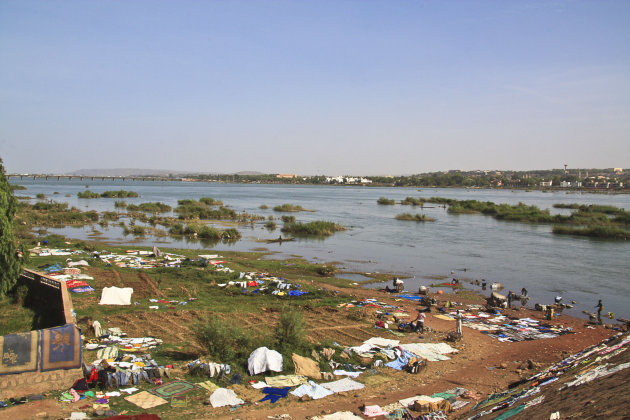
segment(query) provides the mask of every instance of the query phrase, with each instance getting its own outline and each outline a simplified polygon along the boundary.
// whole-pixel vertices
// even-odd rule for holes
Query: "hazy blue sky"
[[[0,155],[8,172],[69,172],[83,168],[146,168],[216,172],[254,171],[307,174],[404,174],[453,169],[539,169],[569,167],[630,167],[630,1],[505,1],[400,1],[390,0],[374,1],[200,1],[58,1],[0,0]]]

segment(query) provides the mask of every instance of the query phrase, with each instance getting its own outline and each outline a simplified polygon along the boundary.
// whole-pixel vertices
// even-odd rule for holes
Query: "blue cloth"
[[[401,298],[414,301],[419,301],[423,299],[424,298],[420,296],[408,295],[398,295],[399,298]]]
[[[61,271],[63,270],[63,267],[59,264],[54,264],[44,269],[44,272],[49,273]]]
[[[281,398],[286,398],[288,394],[290,387],[277,388],[271,387],[265,387],[262,392],[267,395],[259,401],[262,402],[268,400],[270,400],[273,404]]]
[[[292,290],[288,292],[289,297],[290,296],[300,296],[306,294],[308,294],[308,292],[305,292],[297,290]]]
[[[414,354],[406,350],[403,350],[403,355],[402,355],[395,360],[386,364],[385,365],[385,366],[393,368],[397,370],[401,370],[407,365],[409,361],[412,357],[416,357]]]

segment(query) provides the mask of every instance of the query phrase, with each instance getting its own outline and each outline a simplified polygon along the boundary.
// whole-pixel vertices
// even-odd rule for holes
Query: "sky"
[[[319,0],[315,1],[161,0],[58,1],[0,0],[0,154],[7,173],[66,173],[85,168],[134,168],[226,173],[253,171],[307,175],[396,175],[448,170],[524,170],[562,168],[630,168],[630,1],[431,0]]]

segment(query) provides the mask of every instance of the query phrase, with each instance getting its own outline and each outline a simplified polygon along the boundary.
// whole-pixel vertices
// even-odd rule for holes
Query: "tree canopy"
[[[22,260],[18,255],[19,248],[13,229],[13,220],[16,212],[17,202],[15,198],[11,187],[6,177],[2,160],[0,157],[0,295],[6,295],[16,283],[21,272],[22,266]]]

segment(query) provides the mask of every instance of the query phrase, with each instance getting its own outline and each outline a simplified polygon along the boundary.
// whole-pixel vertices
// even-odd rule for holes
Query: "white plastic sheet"
[[[131,305],[131,297],[133,292],[133,288],[104,287],[102,291],[102,295],[99,304],[102,305]]]
[[[244,401],[238,397],[234,391],[226,388],[219,388],[213,392],[213,394],[208,398],[213,408],[216,408],[226,406],[234,406],[239,405],[244,403]]]

